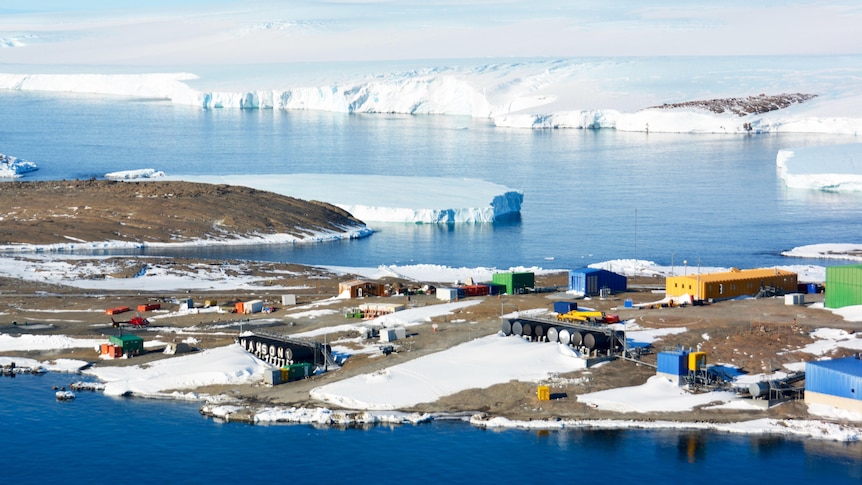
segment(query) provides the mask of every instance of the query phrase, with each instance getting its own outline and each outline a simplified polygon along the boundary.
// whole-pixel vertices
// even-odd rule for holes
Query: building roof
[[[619,275],[619,274],[609,270],[598,268],[585,267],[581,268],[570,270],[570,273],[581,273],[585,274],[598,273],[606,273],[615,274]]]
[[[775,268],[741,270],[733,268],[731,271],[725,272],[703,273],[699,274],[698,273],[683,275],[677,275],[674,277],[680,277],[705,282],[754,279],[781,276],[796,276],[795,272],[788,271]]]
[[[812,366],[819,367],[841,373],[859,377],[862,377],[862,359],[855,357],[847,357],[845,358],[807,362],[805,366]]]
[[[124,342],[143,341],[143,338],[132,334],[124,334],[122,335],[117,336],[113,336],[111,337],[121,341]]]
[[[847,264],[849,265],[845,265],[827,266],[826,268],[827,270],[837,268],[842,269],[847,268],[858,269],[862,270],[862,264]]]
[[[355,280],[344,281],[346,282],[341,282],[340,285],[347,286],[354,286],[363,285],[371,283],[371,282],[365,280],[357,279],[353,279]]]

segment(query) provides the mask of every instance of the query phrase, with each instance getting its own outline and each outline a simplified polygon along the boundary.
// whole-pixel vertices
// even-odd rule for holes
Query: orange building
[[[797,291],[797,273],[775,268],[741,270],[733,267],[730,272],[700,273],[678,276],[671,276],[666,278],[666,296],[678,296],[689,295],[696,300],[705,300],[712,299],[716,300],[757,295],[762,289],[772,288],[781,293],[793,293]]]
[[[378,283],[370,282],[363,280],[352,280],[345,282],[339,283],[339,295],[348,294],[350,298],[358,298],[374,296],[383,296],[384,292],[384,285]]]

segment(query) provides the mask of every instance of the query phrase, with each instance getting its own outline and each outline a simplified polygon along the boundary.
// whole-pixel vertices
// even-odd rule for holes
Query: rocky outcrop
[[[667,109],[690,108],[703,109],[719,114],[732,113],[741,117],[754,114],[760,114],[786,108],[794,104],[798,104],[814,98],[816,94],[793,93],[791,94],[767,95],[763,94],[739,98],[723,98],[707,100],[700,100],[675,103],[666,103],[662,105],[649,107],[653,109]]]

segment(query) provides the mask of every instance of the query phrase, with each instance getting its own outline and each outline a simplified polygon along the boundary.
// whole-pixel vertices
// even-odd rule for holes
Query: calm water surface
[[[435,421],[426,425],[380,426],[363,430],[291,425],[255,426],[218,422],[200,417],[196,403],[106,397],[99,393],[81,392],[71,402],[56,402],[52,386],[67,386],[77,378],[66,374],[0,378],[0,421],[5,429],[0,436],[3,483],[101,483],[121,480],[136,483],[277,483],[358,483],[381,482],[430,483],[570,483],[574,481],[619,480],[652,483],[686,479],[718,483],[858,483],[862,478],[862,445],[680,431],[564,431],[482,430],[458,421]]]

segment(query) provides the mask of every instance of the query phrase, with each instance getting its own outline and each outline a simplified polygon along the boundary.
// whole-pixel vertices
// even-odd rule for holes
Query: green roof
[[[111,339],[115,339],[120,341],[124,343],[126,342],[130,342],[143,341],[143,338],[132,334],[123,334],[125,335],[116,336],[112,336]]]

